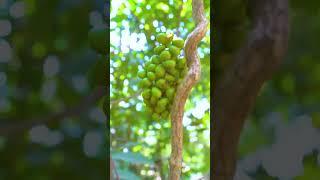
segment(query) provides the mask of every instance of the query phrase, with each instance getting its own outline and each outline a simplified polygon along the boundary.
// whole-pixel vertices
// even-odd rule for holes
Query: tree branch
[[[36,125],[41,124],[47,124],[53,122],[60,121],[65,118],[78,115],[82,112],[83,112],[89,108],[101,98],[106,94],[105,89],[104,87],[98,87],[93,93],[86,97],[74,107],[72,107],[68,108],[63,111],[56,113],[55,113],[41,117],[30,119],[20,123],[19,122],[15,122],[9,121],[12,123],[6,124],[1,124],[0,129],[0,136],[8,136],[12,134],[22,133],[23,132]]]
[[[193,18],[195,21],[197,26],[188,36],[184,46],[186,58],[188,62],[188,67],[189,69],[187,74],[180,85],[178,86],[175,98],[173,104],[171,112],[171,125],[172,123],[171,132],[171,146],[172,150],[170,160],[170,180],[176,180],[180,179],[182,162],[183,131],[182,118],[183,120],[184,109],[185,103],[192,88],[197,82],[199,80],[201,68],[200,67],[200,61],[197,52],[197,45],[205,35],[207,30],[208,22],[205,17],[204,13],[203,0],[192,0],[192,6]]]
[[[249,4],[253,18],[252,21],[253,26],[252,30],[249,34],[246,42],[242,49],[237,53],[231,66],[227,69],[215,88],[214,95],[214,119],[212,135],[213,139],[212,155],[213,159],[212,169],[213,179],[218,180],[232,180],[234,175],[237,158],[237,148],[241,131],[246,118],[254,105],[254,102],[264,82],[271,78],[271,76],[280,65],[287,49],[289,29],[288,10],[288,0],[250,0]]]

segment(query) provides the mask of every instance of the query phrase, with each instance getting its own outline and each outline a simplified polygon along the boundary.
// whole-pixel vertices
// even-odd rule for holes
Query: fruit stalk
[[[208,22],[204,14],[204,8],[202,0],[192,0],[192,6],[193,18],[196,24],[196,27],[188,36],[184,46],[185,53],[188,65],[188,70],[187,74],[179,85],[176,94],[171,111],[171,130],[172,134],[171,137],[171,148],[172,148],[170,160],[170,169],[169,180],[179,180],[181,175],[182,163],[183,137],[183,127],[182,123],[185,103],[192,88],[196,84],[200,77],[200,62],[199,57],[197,53],[197,46],[201,40],[205,35],[207,31]]]

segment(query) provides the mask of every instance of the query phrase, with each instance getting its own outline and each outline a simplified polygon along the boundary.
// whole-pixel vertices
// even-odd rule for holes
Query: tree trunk
[[[212,169],[212,175],[214,180],[232,180],[236,169],[237,154],[237,150],[240,134],[245,120],[252,109],[256,98],[262,86],[266,80],[270,79],[272,75],[282,62],[287,48],[289,30],[288,9],[288,0],[249,0],[249,6],[252,17],[252,29],[249,33],[245,44],[235,56],[233,63],[224,73],[222,77],[214,88],[214,113],[212,137],[213,145],[211,148],[211,152],[213,160]]]

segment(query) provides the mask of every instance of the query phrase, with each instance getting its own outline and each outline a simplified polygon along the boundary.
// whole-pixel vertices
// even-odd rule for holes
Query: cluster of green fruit
[[[180,38],[174,38],[172,33],[169,34],[165,33],[161,33],[156,36],[156,40],[160,44],[154,48],[155,55],[152,56],[149,61],[146,62],[143,70],[138,72],[138,76],[142,79],[140,80],[139,87],[143,89],[142,96],[146,105],[147,109],[152,114],[152,118],[156,120],[165,119],[169,116],[176,91],[178,85],[187,72],[187,68],[186,61],[185,57],[180,56],[182,47],[184,46],[184,40]]]

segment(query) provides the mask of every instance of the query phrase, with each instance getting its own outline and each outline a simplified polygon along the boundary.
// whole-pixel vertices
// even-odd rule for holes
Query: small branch
[[[200,61],[197,52],[197,46],[200,41],[204,37],[207,30],[208,22],[205,17],[204,13],[203,0],[192,0],[192,7],[193,17],[197,25],[195,29],[189,34],[185,43],[185,53],[189,66],[189,70],[186,76],[178,87],[171,111],[171,122],[172,126],[171,133],[171,148],[172,148],[170,160],[170,180],[178,180],[180,179],[182,164],[183,128],[182,122],[183,118],[185,102],[193,86],[196,84],[200,77]]]
[[[122,101],[126,102],[133,98],[138,97],[142,92],[142,90],[137,91],[135,94],[130,95],[130,96],[114,100],[110,101],[110,106],[112,107],[116,105],[117,105]]]
[[[105,88],[103,87],[98,87],[93,93],[86,97],[74,107],[72,107],[68,108],[63,111],[45,116],[27,120],[21,123],[9,121],[7,122],[11,122],[13,123],[5,124],[1,124],[0,129],[0,136],[8,136],[12,134],[21,133],[36,125],[41,124],[47,124],[53,122],[60,121],[67,117],[76,116],[85,111],[89,108],[107,93],[105,93]]]
[[[254,105],[255,100],[259,93],[262,86],[272,75],[280,65],[286,52],[288,44],[289,25],[288,14],[288,0],[249,0],[249,9],[252,10],[252,29],[248,36],[247,40],[243,47],[236,55],[231,66],[227,69],[218,83],[214,88],[214,119],[212,135],[213,139],[212,156],[213,160],[212,169],[212,175],[214,180],[232,180],[236,169],[237,154],[238,144],[243,125],[247,117]]]

